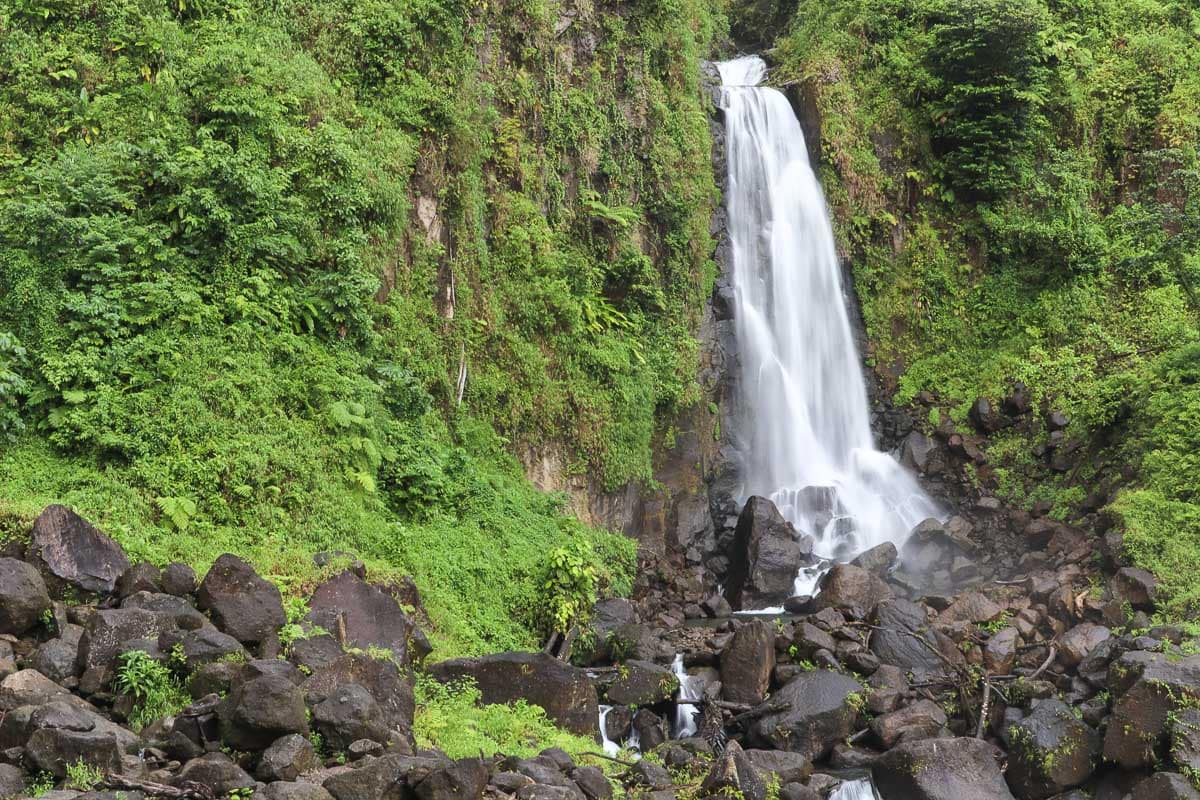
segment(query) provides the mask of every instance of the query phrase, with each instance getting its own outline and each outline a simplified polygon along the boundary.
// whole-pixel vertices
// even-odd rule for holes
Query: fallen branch
[[[1048,669],[1055,659],[1057,655],[1057,650],[1055,646],[1051,645],[1047,658],[1029,678],[1031,680],[1035,679]]]
[[[791,707],[791,703],[781,702],[764,704],[736,715],[730,720],[729,725],[736,725],[746,721],[770,714],[789,710]]]
[[[118,774],[109,774],[103,781],[105,788],[119,790],[139,791],[150,797],[168,798],[172,800],[216,800],[215,795],[209,787],[195,782],[188,781],[180,787],[176,787],[149,781],[140,780]]]
[[[989,678],[986,674],[982,679],[983,683],[983,690],[982,707],[975,734],[975,738],[979,739],[983,737],[990,709],[992,686]]]

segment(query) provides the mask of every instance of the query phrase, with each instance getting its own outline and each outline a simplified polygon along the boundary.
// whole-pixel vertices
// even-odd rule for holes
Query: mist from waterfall
[[[846,308],[847,303],[824,194],[809,161],[802,129],[785,96],[777,90],[759,85],[766,77],[767,65],[756,56],[719,63],[728,150],[728,183],[726,192],[737,341],[740,358],[740,421],[736,433],[743,460],[741,499],[760,494],[773,500],[785,518],[816,540],[816,553],[841,561],[888,540],[900,545],[916,524],[940,511],[893,457],[874,448],[862,369]],[[797,594],[806,590],[816,575],[797,579]]]

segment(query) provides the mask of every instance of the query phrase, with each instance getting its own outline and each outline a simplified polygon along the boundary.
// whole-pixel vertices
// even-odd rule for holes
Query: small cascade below
[[[612,711],[613,706],[609,705],[601,705],[599,708],[599,728],[602,741],[602,748],[604,753],[611,757],[615,757],[619,754],[621,749],[620,745],[609,739],[606,727],[606,722],[608,714]]]
[[[828,800],[880,800],[871,779],[863,778],[844,782],[830,795]]]
[[[698,731],[695,719],[698,709],[694,701],[700,700],[701,682],[687,673],[683,661],[683,656],[680,652],[675,657],[671,668],[679,681],[679,689],[672,729],[674,738],[684,738],[695,736]]]
[[[823,192],[809,161],[802,129],[783,93],[760,85],[768,74],[764,60],[752,56],[719,63],[728,152],[727,208],[736,335],[740,359],[740,419],[734,432],[743,458],[740,501],[754,495],[767,496],[799,531],[814,538],[816,554],[827,560],[846,561],[863,551],[888,541],[900,546],[919,521],[944,515],[893,457],[875,449],[861,363],[854,342],[835,242]],[[797,577],[795,594],[813,594],[824,568],[805,569]]]

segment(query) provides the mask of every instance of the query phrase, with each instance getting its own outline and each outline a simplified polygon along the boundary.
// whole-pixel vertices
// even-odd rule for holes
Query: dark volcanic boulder
[[[177,777],[172,780],[172,784],[177,787],[182,787],[190,783],[196,783],[209,788],[215,796],[221,797],[231,792],[241,789],[254,789],[255,780],[221,751],[203,755],[188,762]]]
[[[197,583],[196,574],[190,566],[180,563],[171,563],[164,568],[161,575],[162,591],[169,594],[182,597],[190,594],[196,590]]]
[[[870,649],[883,663],[920,673],[939,674],[947,671],[947,666],[938,652],[952,660],[961,659],[961,654],[949,639],[930,628],[924,607],[907,600],[895,599],[880,604],[876,612],[875,623],[877,627],[871,638]]]
[[[753,609],[779,605],[793,594],[794,582],[800,568],[811,561],[812,539],[796,531],[780,514],[774,503],[764,497],[754,496],[748,500],[739,517],[730,556],[730,565],[727,577],[725,595],[734,609]]]
[[[1159,772],[1139,782],[1129,796],[1129,800],[1200,800],[1200,793],[1187,778],[1180,774],[1167,772]]]
[[[1143,651],[1132,651],[1124,654],[1110,665],[1108,687],[1116,699],[1104,740],[1103,755],[1106,760],[1114,762],[1127,769],[1149,766],[1158,761],[1166,747],[1171,718],[1175,712],[1200,703],[1200,656],[1177,657],[1172,655]]]
[[[1071,708],[1057,700],[1049,699],[1039,702],[1031,714],[1008,728],[1009,752],[1009,768],[1006,774],[1009,784],[1016,795],[1027,800],[1040,800],[1082,784],[1094,771],[1100,753],[1100,738],[1096,731],[1075,716]]]
[[[334,800],[333,796],[320,785],[302,782],[288,782],[278,781],[270,784],[261,792],[254,795],[255,800],[283,800]]]
[[[893,542],[885,542],[861,553],[852,560],[851,564],[867,570],[880,577],[884,577],[896,562],[898,557],[898,550]]]
[[[1193,774],[1200,774],[1200,710],[1189,708],[1178,713],[1172,728],[1170,753],[1172,761],[1182,769]]]
[[[364,739],[387,744],[390,737],[389,727],[377,701],[366,689],[356,684],[347,684],[338,687],[321,701],[312,705],[312,724],[333,751],[345,751],[353,742]]]
[[[947,717],[944,711],[938,704],[926,699],[922,699],[912,704],[877,717],[871,721],[870,728],[884,749],[889,749],[901,742],[938,736],[947,724]]]
[[[410,659],[410,644],[417,627],[403,611],[393,596],[376,586],[369,584],[352,571],[347,570],[317,586],[309,602],[310,611],[306,620],[339,638],[343,635],[346,647],[365,649],[373,647],[390,651],[397,664],[407,664]]]
[[[60,683],[76,678],[78,674],[77,667],[78,651],[83,630],[80,626],[67,623],[62,629],[59,637],[45,642],[38,647],[30,662],[30,666],[52,680]]]
[[[702,796],[733,796],[749,800],[765,800],[767,795],[766,786],[755,768],[736,741],[731,741],[723,753],[715,757],[710,768],[701,785]]]
[[[1005,416],[986,398],[980,397],[974,402],[969,410],[968,415],[971,422],[977,430],[983,433],[993,433],[1011,425],[1012,421]]]
[[[1109,628],[1086,622],[1072,628],[1059,637],[1058,644],[1058,658],[1065,665],[1069,667],[1076,667],[1097,645],[1111,637]]]
[[[810,760],[802,754],[777,750],[750,750],[744,751],[746,757],[758,772],[764,775],[776,777],[781,785],[792,783],[802,783],[808,780],[814,770]]]
[[[310,705],[318,704],[340,687],[355,683],[365,689],[378,703],[391,732],[390,740],[397,742],[410,742],[415,704],[411,676],[403,674],[395,663],[389,660],[372,658],[368,655],[355,653],[343,655],[332,663],[315,670],[302,686]]]
[[[218,708],[222,740],[237,750],[262,750],[281,736],[294,733],[308,734],[307,712],[302,691],[291,681],[280,675],[266,675],[235,684]]]
[[[156,642],[159,635],[175,629],[174,619],[145,609],[109,609],[97,611],[90,616],[80,640],[76,666],[81,674],[89,668],[108,665],[120,654],[130,649],[139,649],[133,644],[142,641]]]
[[[983,740],[971,738],[927,739],[899,744],[872,764],[872,776],[883,800],[1014,800],[999,767],[1000,751]]]
[[[50,505],[35,519],[27,551],[27,559],[39,568],[47,578],[51,588],[59,593],[67,586],[90,593],[107,594],[113,592],[117,581],[130,565],[127,556],[118,544],[67,507],[60,505]]]
[[[720,668],[723,695],[727,701],[754,704],[762,701],[770,684],[770,678],[775,665],[774,631],[768,624],[760,620],[756,620],[739,627],[721,653]]]
[[[787,709],[762,717],[753,724],[751,731],[754,741],[768,747],[800,753],[811,760],[818,760],[826,755],[836,742],[844,739],[854,731],[860,709],[865,705],[865,691],[856,680],[842,674],[826,670],[800,673],[772,695],[772,701],[788,704]]]
[[[678,679],[670,669],[646,661],[630,660],[621,665],[618,670],[618,677],[607,689],[607,699],[612,705],[633,706],[646,706],[670,699],[675,693],[679,685]]]
[[[25,562],[10,558],[0,558],[0,634],[22,635],[40,621],[43,614],[50,609],[51,602],[45,582],[36,568]]]
[[[286,621],[279,590],[276,586],[260,577],[248,563],[230,553],[218,558],[205,577],[197,593],[198,607],[209,612],[214,622],[222,631],[247,644],[257,644],[282,627]]]
[[[118,595],[124,598],[139,592],[157,593],[162,591],[162,574],[158,567],[148,562],[140,562],[130,567],[119,579],[116,589]]]
[[[264,752],[259,761],[256,772],[258,778],[266,782],[277,781],[295,781],[299,776],[319,768],[320,763],[308,738],[299,734],[288,734],[273,742]]]
[[[550,718],[575,733],[593,735],[597,730],[599,709],[595,690],[584,671],[570,666],[544,653],[508,652],[476,658],[454,659],[435,664],[428,670],[436,679],[444,683],[470,679],[479,687],[484,703],[507,703],[522,699],[542,707]]]
[[[67,766],[81,762],[107,773],[120,771],[122,762],[120,748],[116,738],[109,733],[96,731],[79,731],[45,727],[33,732],[26,746],[26,755],[37,768],[50,773],[60,779],[67,776]]]
[[[432,771],[415,786],[415,794],[418,800],[480,800],[488,781],[488,769],[481,758],[465,758],[448,764]]]
[[[444,765],[445,761],[440,759],[389,754],[375,759],[365,760],[352,769],[331,774],[322,784],[336,800],[404,800],[412,796],[412,788],[434,770]]]
[[[884,581],[868,570],[849,564],[835,564],[821,580],[819,593],[816,599],[817,610],[828,608],[847,610],[853,616],[860,619],[866,618],[880,602],[891,599],[894,594]]]

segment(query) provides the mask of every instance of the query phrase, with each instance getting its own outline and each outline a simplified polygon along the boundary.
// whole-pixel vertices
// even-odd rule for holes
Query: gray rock
[[[782,517],[772,501],[755,495],[747,501],[739,517],[730,554],[730,566],[727,574],[725,596],[733,607],[750,609],[779,605],[791,595],[795,578],[800,568],[812,560],[812,539],[800,533]]]
[[[1040,800],[1081,785],[1091,776],[1097,764],[1100,750],[1100,738],[1097,732],[1076,717],[1070,707],[1057,700],[1049,699],[1039,702],[1030,715],[1008,728],[1009,766],[1006,777],[1015,794],[1030,800]]]
[[[171,563],[162,571],[162,592],[181,597],[187,596],[195,591],[197,587],[197,578],[195,572],[190,566],[179,563]]]
[[[389,651],[393,660],[402,666],[410,663],[410,643],[417,632],[415,624],[402,609],[394,597],[379,587],[369,584],[351,570],[346,570],[320,584],[313,593],[309,603],[310,610],[306,620],[332,634],[344,633],[345,646],[361,649],[377,648]]]
[[[277,739],[288,734],[308,734],[307,713],[303,691],[288,679],[275,675],[267,675],[235,684],[229,694],[217,708],[222,740],[237,750],[260,750],[269,746]]]
[[[84,628],[80,641],[76,667],[80,673],[92,668],[109,666],[122,653],[135,649],[148,649],[139,642],[147,640],[156,642],[160,634],[175,629],[174,620],[168,615],[161,615],[151,611],[130,608],[99,610],[92,614]]]
[[[645,661],[631,660],[625,662],[619,667],[617,679],[607,688],[606,695],[609,703],[614,705],[635,706],[648,706],[670,699],[679,688],[679,680],[670,669]]]
[[[1187,778],[1177,773],[1158,772],[1137,784],[1130,796],[1130,800],[1200,800],[1200,794]]]
[[[771,674],[775,666],[775,638],[773,629],[764,621],[756,620],[739,627],[732,638],[721,652],[720,669],[723,696],[731,702],[756,704],[762,701],[770,684]]]
[[[418,800],[480,800],[488,781],[488,770],[481,758],[468,758],[458,760],[433,770],[415,786],[415,793]]]
[[[60,594],[67,587],[89,593],[104,594],[112,593],[120,576],[129,568],[128,558],[118,544],[71,510],[61,505],[50,505],[35,519],[27,551],[27,559],[41,570],[53,590]]]
[[[473,679],[480,690],[483,703],[507,703],[522,699],[542,707],[550,718],[575,733],[591,735],[596,732],[599,711],[595,689],[584,671],[570,666],[548,655],[540,653],[500,653],[478,658],[448,660],[432,665],[428,670],[438,681],[451,682],[467,678]]]
[[[122,753],[116,738],[108,733],[94,731],[79,731],[51,728],[43,728],[33,732],[25,748],[26,755],[37,768],[50,773],[60,779],[67,776],[67,766],[81,762],[107,773],[120,771],[122,764]]]
[[[816,670],[799,674],[772,695],[772,700],[790,705],[787,709],[761,718],[752,725],[751,736],[754,742],[777,749],[800,753],[811,760],[817,760],[825,756],[835,742],[844,739],[853,732],[867,693],[854,679],[842,674],[826,670]]]
[[[938,736],[942,732],[948,721],[945,713],[939,705],[927,699],[923,699],[892,712],[877,717],[871,721],[870,728],[884,749],[889,749],[901,742]]]
[[[1002,755],[998,749],[982,740],[971,738],[927,739],[902,743],[886,753],[872,764],[872,777],[883,800],[1014,800],[1001,772],[999,762]]]
[[[938,652],[954,661],[961,661],[961,654],[950,640],[931,628],[928,622],[924,608],[907,600],[895,599],[880,604],[877,610],[875,623],[878,627],[871,637],[870,649],[884,663],[917,673],[940,674],[948,669]]]
[[[162,591],[162,574],[158,567],[148,562],[143,561],[133,565],[118,579],[116,590],[119,597],[124,598],[139,592],[157,593]]]
[[[332,694],[340,687],[355,684],[365,689],[378,704],[390,732],[388,739],[397,745],[411,744],[413,715],[415,706],[411,676],[402,674],[396,664],[390,660],[376,659],[364,654],[344,654],[332,664],[316,670],[302,685],[310,706],[319,703]]]
[[[198,606],[208,612],[219,629],[246,644],[258,644],[279,630],[287,622],[279,591],[276,586],[260,577],[248,563],[230,553],[219,557],[206,575],[197,592]]]
[[[319,702],[312,705],[313,725],[331,749],[337,751],[345,750],[356,740],[367,739],[386,744],[392,734],[379,704],[365,688],[356,684],[346,684],[338,687]]]
[[[275,782],[267,785],[260,793],[256,793],[255,798],[260,797],[264,800],[333,800],[333,796],[325,789],[319,785],[301,782]]]
[[[855,618],[864,619],[869,616],[879,603],[890,599],[894,596],[888,585],[876,575],[862,568],[849,564],[835,564],[821,580],[820,591],[815,602],[817,610],[825,608],[834,608],[847,611]]]
[[[37,569],[28,563],[11,558],[0,558],[0,634],[22,635],[39,623],[46,612],[50,610],[51,602],[45,582]]]
[[[323,782],[324,788],[337,800],[409,800],[412,796],[412,788],[433,770],[443,765],[444,761],[440,759],[399,755],[386,755],[376,759],[366,760],[353,768],[332,775]]]
[[[253,778],[239,767],[225,753],[216,752],[203,755],[188,762],[170,784],[178,788],[190,783],[196,783],[208,787],[216,796],[222,796],[239,789],[253,789],[256,784]]]
[[[0,798],[7,800],[14,800],[22,796],[25,792],[25,781],[23,771],[18,767],[8,764],[0,764]]]
[[[308,738],[296,733],[282,736],[274,742],[263,752],[256,770],[257,777],[264,782],[282,781],[287,782],[296,781],[299,776],[306,774],[320,767],[320,763]]]
[[[765,800],[767,793],[766,786],[758,772],[736,741],[731,741],[721,755],[715,757],[701,785],[702,794],[708,796],[736,796],[748,800]]]
[[[775,776],[781,786],[790,783],[802,783],[808,780],[813,771],[812,761],[800,753],[777,750],[765,750],[752,749],[744,751],[746,757],[758,772],[765,776]]]
[[[1200,701],[1200,656],[1190,656],[1180,659],[1166,654],[1141,651],[1132,651],[1122,655],[1110,665],[1108,683],[1115,700],[1104,740],[1103,753],[1105,759],[1116,763],[1127,769],[1134,769],[1156,763],[1166,749],[1171,715]]]

